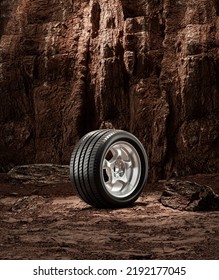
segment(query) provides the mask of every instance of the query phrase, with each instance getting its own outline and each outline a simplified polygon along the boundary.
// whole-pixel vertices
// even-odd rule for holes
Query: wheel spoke
[[[113,176],[110,179],[107,183],[109,187],[110,187],[112,191],[121,192],[126,188],[128,183],[128,179],[125,173],[122,178],[117,178]]]
[[[108,176],[109,180],[105,183],[107,184],[111,187],[109,188],[113,188],[115,184],[117,181],[117,180],[113,173],[110,173]]]
[[[111,168],[111,164],[108,160],[104,159],[103,163],[103,167],[104,169],[108,169]]]
[[[132,162],[129,158],[129,160],[125,161],[127,160],[123,160],[124,166],[125,164],[125,168],[128,169],[131,167],[132,167]]]
[[[123,187],[127,185],[128,183],[128,179],[126,175],[126,172],[122,177],[117,180],[117,181],[123,185]]]
[[[128,184],[128,182],[121,181],[122,185],[121,190],[120,188],[120,192],[124,192],[123,191],[127,192],[130,188],[130,184]]]

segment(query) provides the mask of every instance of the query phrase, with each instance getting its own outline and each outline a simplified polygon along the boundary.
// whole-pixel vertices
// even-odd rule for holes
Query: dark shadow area
[[[219,16],[219,1],[217,0],[213,1],[215,2],[215,7],[217,16]]]
[[[141,16],[146,16],[147,14],[147,7],[152,6],[158,5],[160,4],[160,0],[140,0],[134,3],[133,2],[132,0],[121,0],[123,8],[124,18],[131,18]]]
[[[135,3],[135,5],[133,5],[133,1],[131,0],[121,0],[123,8],[124,18],[131,18],[140,16],[144,16],[145,14],[145,0],[141,0],[137,2],[139,3]]]

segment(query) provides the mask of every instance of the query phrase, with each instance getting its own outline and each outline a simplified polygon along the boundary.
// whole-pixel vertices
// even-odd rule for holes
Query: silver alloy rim
[[[117,198],[123,198],[129,196],[136,188],[139,182],[141,173],[141,163],[140,158],[135,148],[127,142],[121,141],[112,144],[105,154],[102,165],[102,179],[104,183],[106,190],[113,196]]]

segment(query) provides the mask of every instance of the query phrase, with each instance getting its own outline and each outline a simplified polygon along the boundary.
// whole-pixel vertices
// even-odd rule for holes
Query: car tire
[[[72,154],[70,164],[70,178],[75,191],[81,199],[92,206],[99,208],[113,208],[126,207],[131,205],[135,202],[142,192],[148,175],[148,161],[146,153],[140,141],[132,134],[123,130],[105,129],[101,129],[88,133],[82,137],[75,147]]]

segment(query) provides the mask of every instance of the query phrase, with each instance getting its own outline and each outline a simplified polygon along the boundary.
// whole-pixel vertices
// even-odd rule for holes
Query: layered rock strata
[[[79,1],[69,0],[38,0],[34,1],[22,0],[1,0],[0,5],[0,83],[1,98],[0,107],[0,167],[3,172],[16,165],[31,163],[68,163],[73,147],[82,135],[91,130],[107,127],[113,127],[130,131],[141,140],[149,156],[150,168],[150,178],[154,180],[165,177],[203,172],[210,173],[219,171],[219,12],[218,0],[140,0],[136,1],[124,0],[83,0]]]

